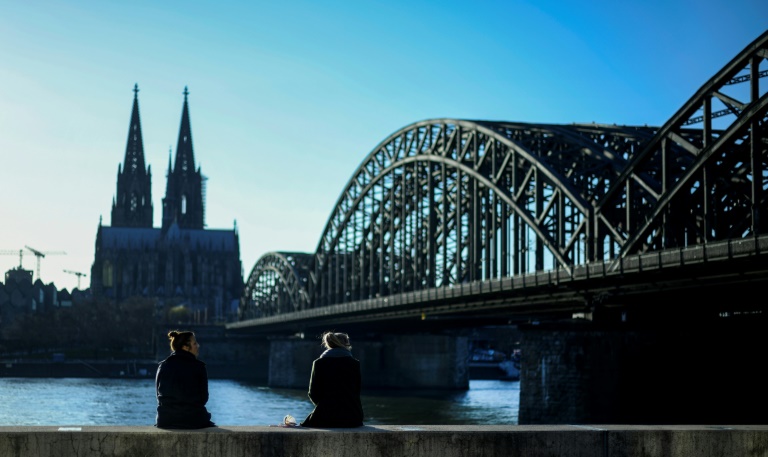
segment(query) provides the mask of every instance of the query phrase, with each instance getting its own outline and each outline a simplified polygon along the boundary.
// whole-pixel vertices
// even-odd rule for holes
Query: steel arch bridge
[[[335,204],[314,254],[273,252],[259,258],[248,279],[238,314],[241,321],[478,281],[506,278],[555,269],[568,271],[598,261],[616,270],[628,256],[719,241],[756,237],[768,231],[768,135],[768,88],[759,81],[768,74],[768,31],[746,47],[709,80],[660,128],[589,124],[556,125],[498,121],[446,119],[425,120],[404,127],[377,144],[354,173]]]

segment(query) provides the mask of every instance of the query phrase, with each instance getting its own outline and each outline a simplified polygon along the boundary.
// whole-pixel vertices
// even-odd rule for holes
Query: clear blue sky
[[[139,100],[146,161],[152,166],[155,227],[160,225],[169,154],[175,154],[184,90],[188,86],[195,159],[207,181],[206,223],[209,228],[230,229],[237,221],[245,279],[263,253],[280,250],[314,252],[334,203],[359,164],[378,143],[407,124],[430,118],[461,118],[556,123],[586,122],[661,125],[705,82],[768,27],[768,4],[765,0],[655,1],[419,1],[172,1],[0,1],[0,250],[18,250],[27,245],[44,252],[65,251],[67,255],[51,255],[41,260],[41,280],[71,290],[77,286],[77,277],[62,270],[83,271],[82,288],[88,287],[99,218],[108,226],[118,167],[124,157],[135,82],[139,84]],[[18,255],[1,255],[0,273],[19,265]],[[25,249],[23,267],[35,270],[36,258]]]

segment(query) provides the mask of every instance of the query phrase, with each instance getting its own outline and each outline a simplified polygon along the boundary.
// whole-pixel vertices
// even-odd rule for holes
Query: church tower
[[[163,203],[163,214],[162,229],[165,230],[175,222],[179,228],[188,229],[204,229],[204,210],[203,191],[204,179],[199,168],[195,171],[195,166],[188,106],[188,90],[185,86],[182,115],[175,159],[172,169],[169,157],[166,193]]]
[[[144,153],[138,102],[138,85],[134,84],[134,98],[124,162],[122,166],[118,164],[117,193],[113,200],[111,214],[111,226],[116,227],[153,228],[153,210],[151,194],[151,168],[145,165]]]
[[[219,323],[236,319],[240,298],[243,292],[243,278],[238,229],[207,229],[204,222],[205,192],[205,178],[195,165],[188,105],[188,89],[184,88],[184,102],[175,161],[169,156],[166,193],[163,199],[162,227],[153,228],[149,167],[145,168],[136,85],[128,142],[124,163],[118,169],[117,196],[112,203],[112,226],[103,225],[100,217],[96,236],[94,261],[91,267],[91,291],[95,297],[102,297],[119,302],[135,297],[153,298],[161,306],[185,305],[200,323]]]

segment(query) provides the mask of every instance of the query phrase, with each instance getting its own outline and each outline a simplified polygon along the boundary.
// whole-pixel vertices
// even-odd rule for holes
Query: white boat
[[[470,379],[488,379],[511,380],[519,380],[520,374],[520,355],[519,350],[515,350],[512,355],[508,357],[505,353],[491,349],[475,349],[472,354],[469,364],[469,375]]]

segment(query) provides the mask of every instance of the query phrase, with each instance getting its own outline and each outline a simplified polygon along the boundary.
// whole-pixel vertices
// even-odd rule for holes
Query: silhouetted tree
[[[9,327],[7,347],[12,350],[45,351],[77,350],[95,358],[102,356],[111,357],[127,354],[152,356],[152,340],[154,329],[155,300],[141,297],[134,297],[117,304],[104,299],[90,299],[77,303],[70,307],[53,309],[37,313],[32,313],[21,316]]]

